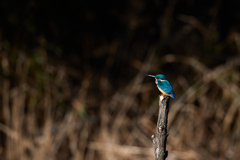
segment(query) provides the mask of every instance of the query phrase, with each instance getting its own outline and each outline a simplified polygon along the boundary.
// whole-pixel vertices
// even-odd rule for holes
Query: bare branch
[[[168,154],[168,153],[166,150],[166,143],[168,134],[167,131],[167,123],[169,107],[169,98],[168,96],[160,95],[159,98],[159,113],[158,117],[156,133],[156,138],[153,134],[152,138],[154,145],[155,160],[165,160]]]

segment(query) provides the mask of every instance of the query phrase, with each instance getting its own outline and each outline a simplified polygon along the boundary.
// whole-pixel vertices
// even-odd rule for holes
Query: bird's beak
[[[153,75],[145,75],[147,76],[157,78]]]

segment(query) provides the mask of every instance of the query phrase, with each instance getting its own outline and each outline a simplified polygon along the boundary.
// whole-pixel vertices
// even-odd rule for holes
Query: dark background
[[[240,63],[239,55],[240,45],[240,2],[236,0],[227,1],[223,0],[208,1],[204,0],[123,0],[101,1],[43,1],[30,0],[26,1],[0,0],[0,57],[1,63],[0,84],[0,151],[1,159],[106,159],[154,159],[151,137],[155,132],[159,91],[155,87],[154,80],[144,74],[164,74],[172,85],[175,92],[176,100],[170,100],[168,149],[169,153],[168,159],[239,159],[240,141],[239,121]]]

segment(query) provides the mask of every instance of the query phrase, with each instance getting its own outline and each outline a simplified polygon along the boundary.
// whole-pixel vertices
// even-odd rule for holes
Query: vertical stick
[[[167,132],[167,123],[169,107],[169,96],[159,95],[159,113],[158,117],[156,133],[156,138],[153,134],[152,137],[152,138],[154,145],[155,160],[164,160],[167,158],[168,154],[168,153],[166,150],[166,145],[168,133]]]

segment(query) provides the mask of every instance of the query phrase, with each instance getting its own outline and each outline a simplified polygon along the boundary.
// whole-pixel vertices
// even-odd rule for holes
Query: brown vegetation
[[[68,73],[66,68],[48,63],[46,57],[40,54],[43,59],[42,63],[30,62],[35,60],[20,54],[15,63],[11,62],[7,54],[1,53],[1,63],[4,75],[1,79],[2,115],[2,121],[0,128],[2,135],[1,152],[3,159],[69,159],[69,156],[73,159],[154,159],[153,145],[150,137],[155,131],[158,107],[157,100],[158,96],[149,94],[155,89],[154,82],[143,83],[145,73],[148,72],[153,61],[152,57],[142,64],[139,72],[131,82],[123,88],[114,90],[105,74],[99,80],[101,92],[96,94],[89,92],[92,81],[92,72],[84,75],[77,93],[73,94],[72,89],[67,81]],[[240,133],[239,127],[239,73],[237,69],[240,65],[239,58],[230,59],[224,64],[218,66],[213,69],[209,69],[197,60],[188,57],[177,57],[173,55],[167,55],[161,59],[168,63],[183,63],[196,71],[194,75],[200,78],[190,85],[184,76],[178,76],[175,81],[171,80],[175,89],[177,99],[171,102],[169,116],[169,135],[167,145],[169,153],[168,159],[239,159],[238,151],[240,147],[239,137]],[[38,68],[32,73],[30,67]],[[97,106],[89,110],[88,105]],[[99,102],[94,97],[101,97]],[[109,96],[109,92],[114,93]]]
[[[30,3],[26,5],[27,10],[20,7],[7,16],[5,22],[0,25],[0,160],[64,160],[68,159],[81,160],[154,160],[154,150],[151,135],[155,134],[158,112],[158,97],[159,93],[152,78],[146,78],[144,74],[164,74],[172,85],[175,92],[176,100],[170,99],[170,106],[168,118],[168,130],[169,134],[167,144],[168,160],[240,160],[240,55],[240,35],[238,29],[239,7],[231,7],[231,13],[224,10],[230,2],[215,1],[208,5],[204,4],[196,13],[194,9],[198,8],[200,1],[178,1],[174,0],[157,2],[131,0],[126,2],[114,4],[108,3],[112,7],[92,9],[85,4],[79,9],[72,4],[69,10],[63,14],[84,15],[80,21],[85,23],[75,25],[76,21],[68,20],[68,16],[59,18],[57,14],[51,14],[53,9],[43,11],[46,15],[36,13],[44,8],[44,3]],[[66,3],[61,1],[58,8],[54,12],[61,14]],[[2,12],[8,12],[9,1],[5,1],[0,4],[1,8],[7,7]],[[19,10],[26,10],[26,16],[19,14]],[[230,6],[234,6],[239,1],[233,1]],[[36,17],[40,19],[38,23],[32,19]],[[110,14],[107,19],[99,19]],[[223,17],[227,14],[233,17]],[[86,27],[80,30],[82,24]],[[120,28],[110,30],[116,26]],[[228,19],[233,19],[231,24]]]

